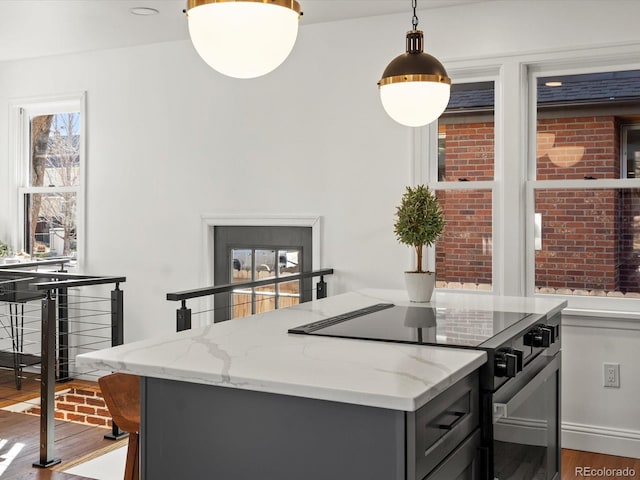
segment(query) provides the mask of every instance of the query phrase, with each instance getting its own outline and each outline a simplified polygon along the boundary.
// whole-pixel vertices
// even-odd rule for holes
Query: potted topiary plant
[[[405,283],[411,302],[428,302],[431,298],[435,283],[435,273],[422,270],[423,251],[425,246],[432,246],[440,237],[446,225],[443,211],[434,193],[423,185],[419,185],[414,188],[408,187],[403,195],[401,203],[396,212],[396,221],[394,225],[394,232],[399,242],[414,247],[417,255],[417,270],[405,272]]]

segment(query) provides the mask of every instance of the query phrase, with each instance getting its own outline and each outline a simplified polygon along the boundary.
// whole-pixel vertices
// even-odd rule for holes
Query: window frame
[[[535,209],[535,190],[554,190],[558,189],[575,190],[596,189],[600,190],[623,189],[640,189],[640,179],[625,178],[588,180],[588,179],[537,180],[537,123],[538,119],[537,84],[539,77],[558,76],[636,70],[640,70],[640,63],[615,62],[592,65],[585,61],[561,68],[555,63],[532,63],[527,65],[527,82],[528,86],[527,107],[527,137],[528,147],[525,186],[525,212],[524,216],[525,228],[525,295],[531,297],[566,299],[571,310],[585,312],[626,312],[637,311],[640,304],[640,299],[611,296],[604,297],[537,293],[535,273],[536,268],[535,251],[536,240]]]
[[[18,250],[25,251],[26,242],[25,235],[26,224],[25,207],[25,196],[29,194],[64,193],[76,193],[76,255],[77,259],[75,270],[82,271],[86,258],[85,204],[86,188],[86,92],[10,100],[10,128],[11,134],[10,154],[13,159],[13,176],[15,183],[13,202],[10,206],[16,220],[12,237],[12,241]],[[31,180],[31,119],[39,115],[58,114],[69,112],[79,112],[79,128],[80,134],[78,176],[78,186],[34,187],[30,186]]]
[[[636,44],[618,44],[584,48],[578,47],[569,49],[562,47],[512,54],[479,56],[443,59],[450,77],[457,81],[497,75],[500,80],[496,87],[496,152],[494,202],[494,233],[493,237],[494,257],[494,294],[537,298],[550,296],[536,293],[530,288],[532,267],[530,256],[535,254],[533,206],[530,198],[530,159],[536,155],[535,134],[536,109],[529,90],[531,74],[539,71],[541,76],[556,74],[573,74],[640,69]],[[564,312],[586,316],[640,319],[640,300],[624,298],[601,298],[552,295],[553,299],[567,299],[570,305]],[[437,158],[437,126],[431,134],[436,140],[429,140],[429,133],[433,126],[413,130],[411,139],[412,155],[409,160],[410,180],[414,185],[421,183],[430,185],[428,172],[431,159]],[[407,251],[406,261],[409,266],[414,262],[411,251]],[[433,267],[435,254],[428,263]],[[463,291],[470,294],[476,291]]]
[[[473,293],[492,295],[503,294],[502,266],[505,260],[497,254],[502,251],[502,229],[497,220],[503,216],[502,202],[497,201],[502,195],[503,150],[502,145],[503,106],[502,91],[503,74],[498,66],[478,69],[463,69],[459,70],[449,69],[455,84],[487,82],[494,82],[494,145],[493,180],[470,180],[462,182],[442,181],[438,179],[438,168],[439,123],[437,120],[425,127],[414,130],[414,165],[412,179],[413,184],[425,184],[435,192],[442,191],[490,190],[492,199],[492,281],[490,290],[458,288],[440,288],[439,291]],[[427,248],[425,257],[428,270],[435,270],[436,264],[436,246]],[[410,261],[415,262],[413,254]]]

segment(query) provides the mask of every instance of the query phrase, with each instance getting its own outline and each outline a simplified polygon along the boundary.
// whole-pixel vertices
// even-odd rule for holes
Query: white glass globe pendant
[[[187,14],[190,37],[197,52],[207,64],[220,73],[235,78],[254,78],[267,74],[279,66],[289,55],[297,38],[299,19],[301,14],[299,2],[292,0],[188,0]]]
[[[405,126],[416,127],[427,125],[439,117],[445,110],[449,102],[451,81],[443,65],[434,57],[424,52],[424,45],[423,32],[417,29],[416,0],[413,0],[413,30],[407,32],[406,41],[406,52],[392,60],[386,68],[378,85],[383,106],[388,115],[397,122]]]

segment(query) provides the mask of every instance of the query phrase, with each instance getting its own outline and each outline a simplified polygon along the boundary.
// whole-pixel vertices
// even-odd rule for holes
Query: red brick
[[[86,421],[88,423],[93,425],[106,426],[107,422],[105,418],[93,416],[87,416]]]
[[[98,392],[86,389],[75,389],[75,393],[78,395],[81,395],[89,397],[94,397],[98,395]]]
[[[95,413],[96,415],[106,417],[111,418],[111,415],[108,409],[97,409]]]
[[[60,402],[56,402],[56,409],[75,412],[76,410],[76,406],[77,405],[68,403]]]
[[[80,396],[76,395],[68,394],[69,395],[65,395],[64,400],[65,402],[79,404],[84,404],[85,402],[85,397]]]
[[[99,398],[86,398],[86,404],[91,405],[99,407],[106,407],[106,405],[103,399]]]
[[[85,423],[86,421],[86,416],[72,413],[68,413],[66,416],[67,420],[77,422]]]

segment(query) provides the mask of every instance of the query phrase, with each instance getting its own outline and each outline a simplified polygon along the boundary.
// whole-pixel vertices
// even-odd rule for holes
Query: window
[[[622,176],[628,178],[640,178],[640,121],[639,123],[627,125],[622,125],[622,154],[621,158],[622,172]]]
[[[260,249],[232,248],[231,253],[232,260],[231,273],[232,283],[236,283],[279,278],[301,273],[301,249]],[[300,303],[300,281],[292,281],[278,284],[274,284],[248,289],[238,289],[233,291],[233,318],[238,318],[279,308],[285,308]]]
[[[489,291],[493,289],[493,211],[495,156],[495,126],[494,115],[495,81],[452,84],[451,98],[447,109],[438,122],[438,159],[437,172],[431,175],[439,180],[432,185],[443,208],[447,224],[443,236],[436,244],[435,261],[436,279],[438,288],[468,289]]]
[[[534,77],[536,88],[536,159],[530,170],[529,195],[539,232],[535,236],[531,272],[533,293],[597,297],[640,298],[640,179],[636,179],[636,157],[640,148],[640,71],[621,71],[571,75]]]
[[[269,281],[312,270],[313,234],[312,228],[306,226],[270,225],[218,225],[213,228],[213,262],[216,285],[231,284],[258,281],[265,281],[265,285],[249,288],[235,288],[231,293],[215,295],[214,304],[214,321],[218,322],[264,312],[279,308],[284,308],[312,299],[312,283],[310,279],[289,281],[276,284]]]
[[[84,97],[79,95],[74,97],[15,104],[18,135],[21,141],[16,149],[20,184],[18,190],[19,248],[33,258],[45,258],[68,256],[78,260],[82,236],[83,166],[84,160],[83,115]]]

